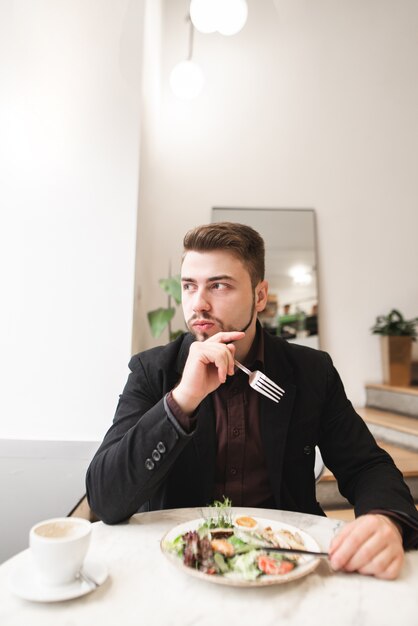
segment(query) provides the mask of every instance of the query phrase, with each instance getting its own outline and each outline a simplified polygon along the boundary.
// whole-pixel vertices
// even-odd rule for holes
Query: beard
[[[253,293],[253,297],[249,319],[243,328],[237,328],[231,325],[227,325],[221,320],[211,315],[204,311],[198,314],[194,314],[190,319],[185,321],[187,328],[194,336],[199,341],[204,341],[212,336],[205,332],[197,332],[193,327],[193,322],[198,319],[206,320],[215,323],[219,328],[219,332],[226,332],[239,331],[244,332],[248,329],[252,322],[255,310],[255,296]]]

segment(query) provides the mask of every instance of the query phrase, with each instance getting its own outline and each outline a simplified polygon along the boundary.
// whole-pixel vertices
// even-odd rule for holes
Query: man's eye
[[[193,289],[193,284],[189,283],[183,283],[183,291],[189,291]]]
[[[227,285],[224,283],[213,283],[212,285],[212,289],[217,290],[222,290],[227,288]]]

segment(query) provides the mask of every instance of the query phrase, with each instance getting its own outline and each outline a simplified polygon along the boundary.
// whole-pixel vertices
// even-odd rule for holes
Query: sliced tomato
[[[279,572],[281,575],[286,574],[293,570],[295,566],[296,565],[292,562],[283,560],[279,565],[280,572],[279,570]]]
[[[257,559],[257,565],[260,570],[264,573],[270,575],[281,575],[285,574],[289,572],[294,568],[294,563],[287,561],[278,561],[271,557],[264,555],[260,555]]]
[[[257,566],[263,573],[271,575],[275,575],[279,574],[279,563],[274,559],[265,555],[260,555],[257,559]]]

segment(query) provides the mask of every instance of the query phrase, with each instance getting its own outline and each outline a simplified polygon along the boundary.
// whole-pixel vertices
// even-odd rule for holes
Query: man
[[[218,223],[199,227],[186,234],[181,272],[183,311],[189,332],[166,346],[149,350],[133,357],[130,363],[131,373],[119,403],[113,423],[87,472],[87,494],[90,505],[97,515],[107,523],[118,523],[138,511],[205,505],[224,495],[230,497],[234,505],[274,508],[324,514],[315,498],[314,451],[318,444],[326,464],[336,476],[340,490],[355,506],[357,519],[345,527],[330,545],[331,565],[336,569],[371,574],[383,578],[396,578],[403,564],[403,547],[418,546],[418,516],[409,491],[391,458],[380,448],[347,399],[339,377],[327,353],[295,345],[265,333],[257,321],[257,314],[265,308],[268,286],[264,278],[264,243],[260,235],[248,226],[230,223]],[[249,387],[247,376],[234,367],[234,357],[252,369],[261,369],[286,391],[278,405]]]

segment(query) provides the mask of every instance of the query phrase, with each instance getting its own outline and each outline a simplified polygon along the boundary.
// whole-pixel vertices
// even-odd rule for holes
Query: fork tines
[[[259,392],[276,402],[277,402],[281,399],[285,392],[278,385],[268,378],[264,376],[260,376],[258,380],[255,382],[254,386],[257,390]]]
[[[258,392],[264,395],[273,401],[278,402],[286,391],[280,387],[262,372],[258,370],[252,371],[245,367],[238,361],[234,359],[235,365],[249,376],[249,385]]]

